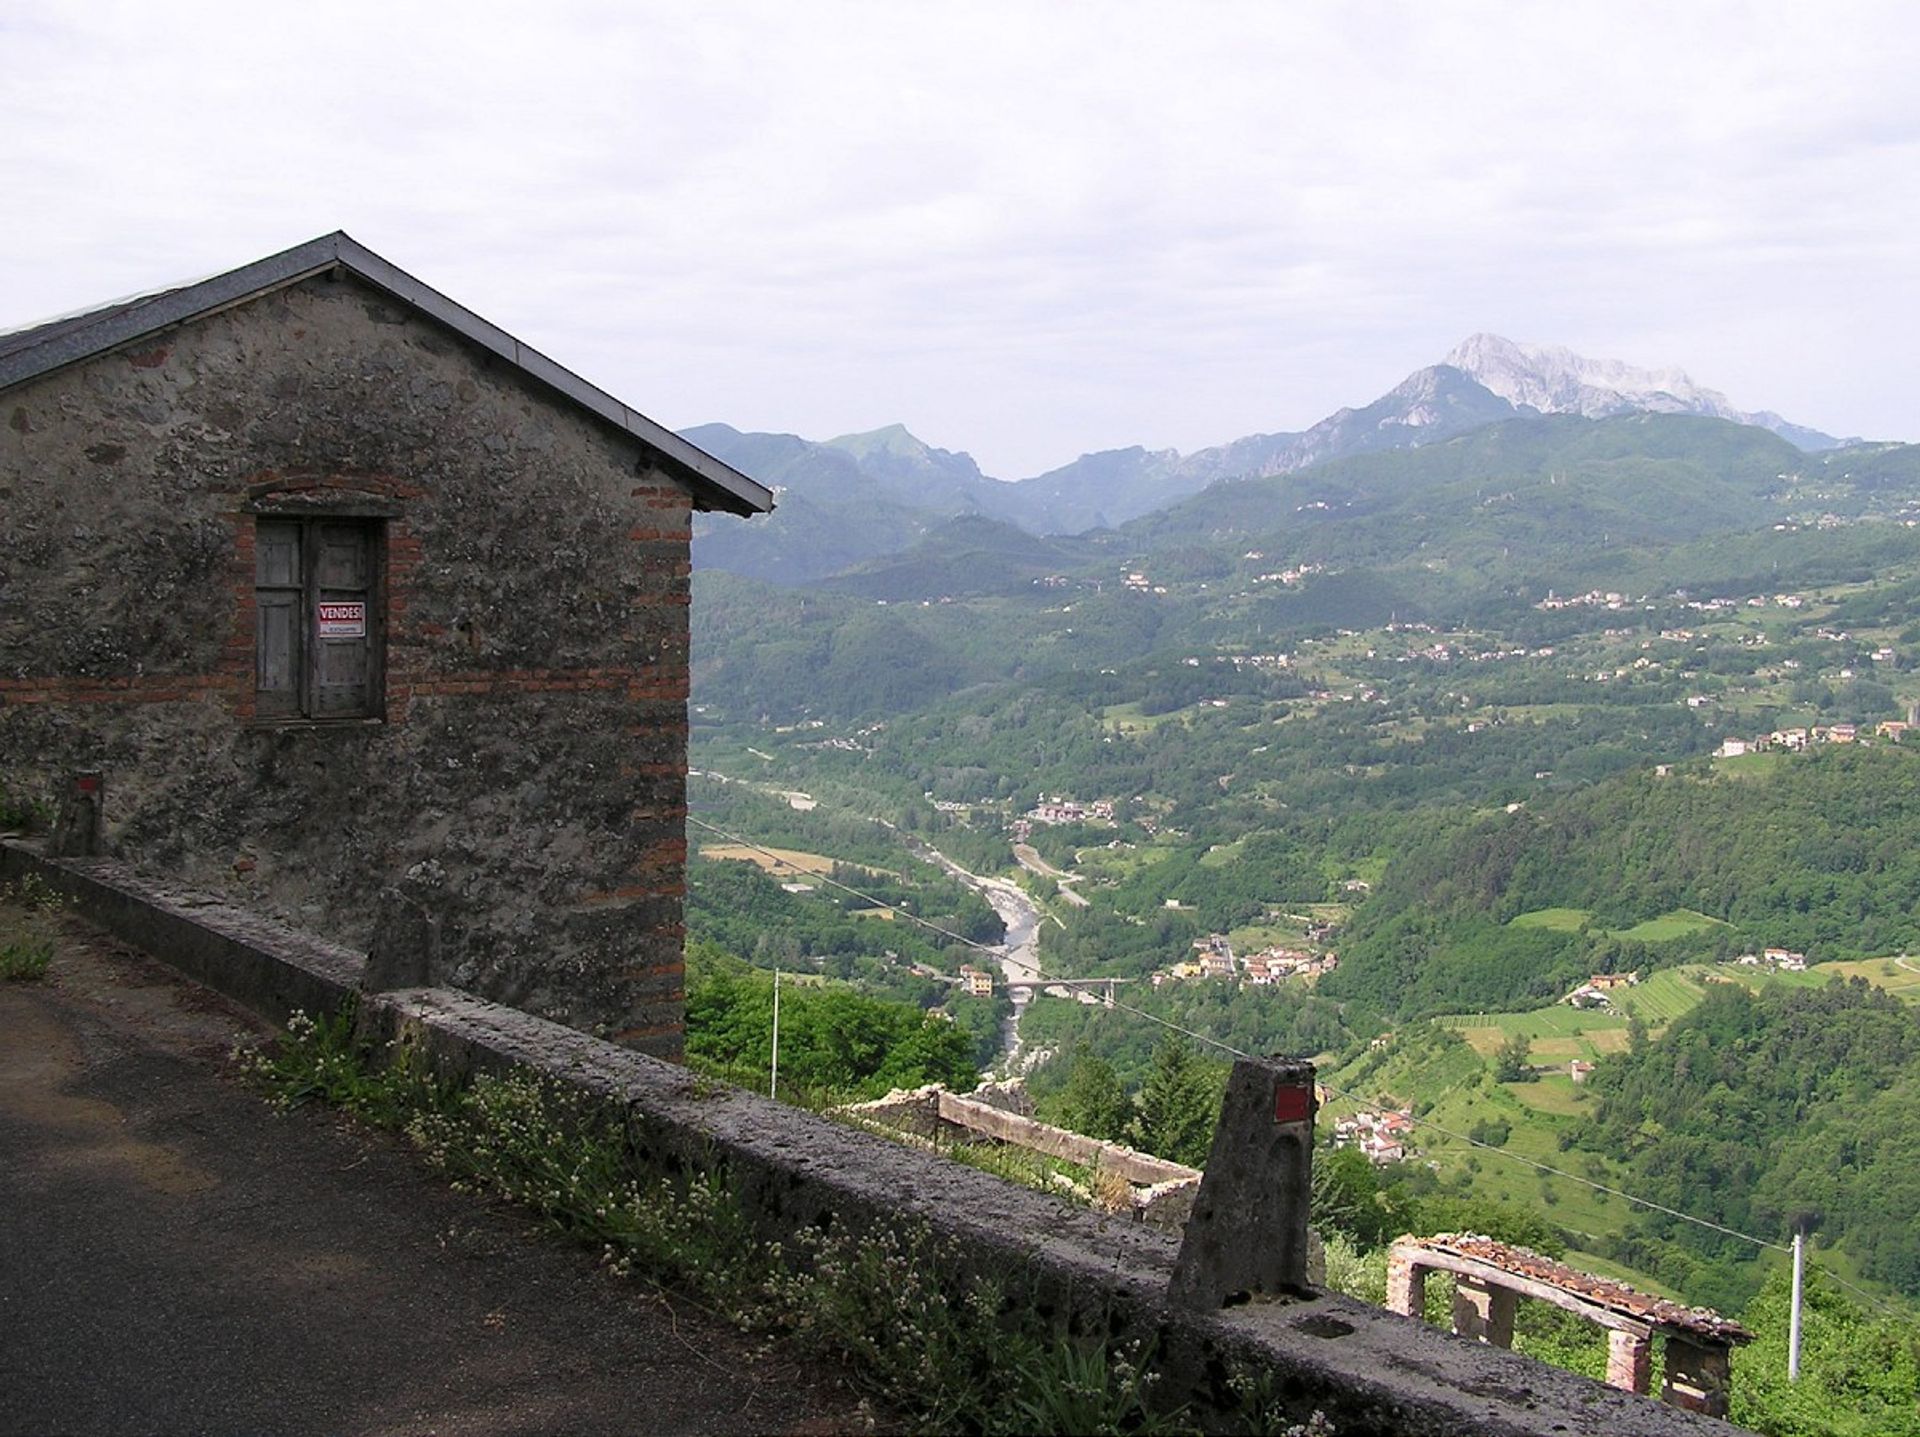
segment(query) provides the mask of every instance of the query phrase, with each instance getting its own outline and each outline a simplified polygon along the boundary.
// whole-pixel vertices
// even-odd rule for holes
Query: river
[[[980,893],[1000,917],[1006,929],[1004,941],[994,949],[1014,1005],[1014,1015],[1003,1025],[1000,1051],[994,1066],[995,1070],[1013,1077],[1032,1060],[1023,1061],[1023,1042],[1018,1028],[1041,977],[1038,954],[1039,929],[1044,917],[1039,907],[1017,884],[1004,879],[983,877],[965,870],[937,850],[910,835],[902,834],[917,858],[938,865],[951,876]]]
[[[990,950],[999,962],[1002,978],[1012,997],[1015,1012],[1002,1028],[1000,1049],[993,1068],[1012,1077],[1040,1056],[1024,1055],[1019,1023],[1041,979],[1038,952],[1039,929],[1044,916],[1040,908],[1018,885],[1006,879],[982,877],[965,870],[935,848],[884,819],[876,820],[903,840],[916,858],[937,865],[957,880],[979,892],[1000,917],[1006,929],[1004,942]],[[710,769],[706,774],[722,782],[740,782]],[[768,788],[792,803],[795,797],[811,798]],[[767,787],[749,782],[748,787]]]

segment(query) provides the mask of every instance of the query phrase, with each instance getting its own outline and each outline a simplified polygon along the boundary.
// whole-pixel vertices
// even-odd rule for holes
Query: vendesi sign
[[[317,606],[317,633],[319,638],[364,638],[366,634],[366,602],[361,600],[320,602]]]

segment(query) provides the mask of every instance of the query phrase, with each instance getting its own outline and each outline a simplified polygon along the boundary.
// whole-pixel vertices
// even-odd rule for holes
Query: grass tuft
[[[0,981],[38,981],[46,976],[56,950],[54,918],[65,905],[66,899],[40,878],[31,874],[0,887]]]
[[[326,1018],[296,1015],[273,1048],[240,1059],[282,1110],[318,1100],[405,1135],[458,1189],[511,1200],[535,1214],[549,1231],[598,1252],[610,1273],[673,1287],[743,1328],[779,1334],[809,1350],[846,1362],[869,1392],[926,1430],[982,1433],[1164,1434],[1195,1431],[1184,1408],[1160,1399],[1153,1347],[1141,1341],[1068,1335],[1021,1296],[1018,1273],[986,1273],[976,1256],[914,1224],[858,1232],[806,1226],[789,1246],[763,1241],[753,1229],[724,1164],[717,1161],[667,1174],[644,1161],[614,1109],[534,1076],[479,1077],[460,1087],[440,1082],[405,1038],[379,1053],[359,1035],[352,1006]],[[1318,1416],[1304,1428],[1288,1426],[1268,1387],[1249,1385],[1240,1416],[1252,1431],[1331,1432]],[[1094,1321],[1095,1332],[1124,1325]]]

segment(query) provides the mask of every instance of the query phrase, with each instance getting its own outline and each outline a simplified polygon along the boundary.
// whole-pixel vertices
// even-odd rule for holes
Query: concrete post
[[[1670,1331],[1666,1345],[1665,1378],[1661,1395],[1662,1400],[1674,1406],[1716,1417],[1726,1417],[1729,1404],[1730,1380],[1730,1348],[1726,1345],[1697,1342]]]
[[[1428,1269],[1415,1262],[1412,1256],[1397,1245],[1390,1252],[1387,1265],[1387,1308],[1396,1313],[1418,1319],[1425,1316],[1425,1286]]]
[[[47,851],[49,856],[59,858],[96,857],[102,854],[104,780],[101,771],[86,770],[72,773],[50,834]]]
[[[374,929],[360,986],[367,993],[428,986],[432,981],[438,953],[440,932],[438,919],[395,887],[381,892],[375,912]]]
[[[1240,1059],[1233,1066],[1209,1156],[1176,1264],[1169,1295],[1183,1305],[1210,1311],[1255,1298],[1308,1294],[1308,1230],[1315,1093],[1312,1063],[1277,1059]]]
[[[1788,1362],[1788,1377],[1790,1382],[1798,1382],[1800,1369],[1803,1322],[1805,1231],[1796,1230],[1794,1238]]]
[[[1512,1345],[1517,1296],[1513,1291],[1478,1279],[1461,1276],[1456,1278],[1453,1302],[1453,1331],[1458,1335],[1505,1349]]]
[[[1651,1373],[1651,1337],[1649,1333],[1611,1328],[1608,1333],[1608,1359],[1606,1379],[1608,1384],[1643,1395],[1647,1395]]]

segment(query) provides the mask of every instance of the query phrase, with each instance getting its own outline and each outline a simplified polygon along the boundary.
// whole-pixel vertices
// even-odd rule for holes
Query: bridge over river
[[[949,875],[980,893],[994,909],[1006,927],[1005,942],[989,950],[998,960],[1015,1012],[1003,1030],[1001,1051],[994,1067],[1009,1074],[1019,1071],[1024,1045],[1019,1032],[1020,1022],[1036,990],[1057,997],[1079,996],[1082,1001],[1113,1003],[1116,986],[1136,980],[1121,978],[1053,978],[1043,975],[1038,956],[1039,929],[1046,916],[1030,896],[1014,882],[1001,878],[980,876],[967,871],[925,842],[902,833],[916,857],[941,867]]]

